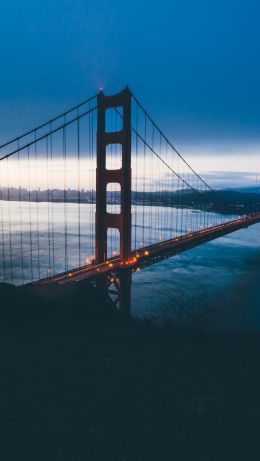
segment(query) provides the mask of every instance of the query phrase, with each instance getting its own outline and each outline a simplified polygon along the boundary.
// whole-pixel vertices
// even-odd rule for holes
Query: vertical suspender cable
[[[151,190],[150,199],[150,204],[151,224],[151,236],[150,241],[149,243],[151,244],[155,242],[155,239],[153,235],[154,221],[153,222],[154,214],[154,208],[152,203],[154,195],[154,165],[153,158],[151,155],[151,187],[150,192]],[[154,126],[152,123],[152,146],[153,150],[155,146],[154,133]]]
[[[38,276],[39,280],[41,278],[40,263],[40,246],[39,225],[39,200],[38,185],[39,187],[38,180],[38,164],[37,145],[37,141],[36,143],[37,135],[37,131],[35,131],[35,141],[34,145],[35,163],[35,167],[36,171],[35,171],[36,191],[36,224],[37,244],[37,264]]]
[[[143,149],[143,158],[142,177],[143,186],[142,191],[142,245],[145,245],[145,241],[144,243],[145,237],[145,233],[144,235],[145,228],[145,224],[144,220],[145,212],[144,208],[145,198],[145,173],[146,175],[145,168],[145,162],[146,146],[144,142]],[[144,113],[144,138],[146,143],[146,138],[147,134],[146,129],[146,116]]]
[[[5,283],[6,279],[6,272],[5,253],[5,240],[4,231],[5,233],[4,224],[4,206],[3,202],[4,196],[3,196],[2,177],[2,162],[0,165],[0,189],[1,197],[0,195],[1,207],[1,223],[2,243],[2,251],[3,271],[3,280]]]
[[[92,213],[91,220],[92,230],[91,234],[92,236],[91,255],[95,255],[95,201],[94,187],[95,181],[95,171],[94,164],[95,160],[94,153],[94,129],[93,110],[90,115],[90,131],[89,136],[90,136],[91,158],[91,174],[92,178],[91,191],[91,207]],[[90,107],[90,102],[89,105]]]
[[[50,193],[51,197],[51,222],[52,248],[52,261],[51,265],[52,273],[54,273],[55,269],[55,249],[54,228],[54,212],[53,207],[54,209],[53,191],[54,187],[53,180],[53,149],[52,128],[52,122],[50,122],[50,155],[51,183],[50,187],[51,189]]]
[[[29,210],[29,237],[30,257],[30,263],[31,277],[31,281],[33,281],[33,266],[32,247],[32,226],[31,207],[31,184],[30,165],[30,150],[29,145],[27,149],[28,171],[28,190]]]
[[[78,117],[77,122],[77,173],[77,186],[78,190],[77,194],[78,204],[78,265],[80,268],[81,264],[81,212],[80,203],[81,199],[80,192],[80,120]],[[77,116],[79,116],[79,111],[77,108]]]
[[[67,126],[63,127],[63,152],[64,182],[64,190],[63,194],[64,208],[64,262],[65,272],[67,271],[68,267],[68,260],[67,247],[68,243],[67,234],[67,176],[66,178],[67,170],[67,164],[66,159],[67,155],[66,150],[66,127]],[[65,115],[64,117],[64,124],[65,122]]]
[[[22,206],[21,187],[21,172],[20,167],[21,169],[20,158],[19,141],[19,137],[17,141],[18,156],[17,154],[18,162],[18,183],[19,191],[18,196],[19,202],[20,232],[20,249],[21,263],[22,283],[24,283],[24,263],[23,244],[23,233],[22,214]]]
[[[138,204],[137,206],[138,200],[138,180],[137,176],[138,168],[138,137],[136,134],[136,146],[135,165],[135,249],[137,249],[137,241],[138,217]],[[138,106],[136,103],[136,132],[138,132]]]
[[[12,240],[11,221],[10,201],[10,192],[9,173],[9,158],[7,158],[7,195],[8,207],[8,211],[9,231],[9,245],[10,265],[10,280],[12,284],[13,282],[13,259]]]
[[[51,275],[51,244],[50,225],[50,193],[49,174],[49,143],[48,136],[46,136],[46,163],[47,183],[46,185],[47,189],[47,204],[48,234],[48,275]]]

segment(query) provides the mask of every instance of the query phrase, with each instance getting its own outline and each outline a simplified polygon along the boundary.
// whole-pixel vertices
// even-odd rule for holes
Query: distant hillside
[[[200,209],[227,213],[238,214],[259,211],[260,207],[260,187],[246,189],[232,189],[218,190],[217,193],[209,190],[205,192],[200,190],[190,189],[180,189],[173,191],[166,190],[154,191],[132,191],[132,205],[182,207],[196,209]],[[65,191],[59,189],[37,190],[32,190],[12,188],[2,188],[0,199],[10,201],[52,202],[61,203],[65,201],[72,203],[85,203],[94,204],[96,201],[96,192],[93,190],[75,190],[69,189]],[[119,192],[107,191],[107,204],[120,204],[121,197]]]
[[[180,207],[186,207],[195,209],[199,209],[236,214],[242,214],[252,212],[260,211],[260,194],[256,193],[249,193],[232,190],[220,190],[216,192],[212,191],[201,192],[189,189],[182,189],[172,192],[167,191],[153,192],[132,192],[132,203],[148,205],[173,206]]]
[[[244,187],[238,188],[240,187],[232,188],[228,188],[222,190],[224,191],[232,191],[246,193],[256,194],[260,194],[260,186],[255,186],[253,187]]]

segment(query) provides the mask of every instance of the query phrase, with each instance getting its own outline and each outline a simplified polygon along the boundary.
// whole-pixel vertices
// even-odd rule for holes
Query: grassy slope
[[[199,460],[250,460],[259,459],[259,419],[260,413],[259,396],[260,380],[259,337],[251,335],[213,336],[154,328],[148,325],[132,322],[123,323],[110,314],[104,317],[100,308],[97,316],[90,315],[87,300],[91,297],[92,308],[101,301],[91,294],[81,293],[82,305],[75,303],[77,296],[68,297],[67,305],[74,309],[70,313],[63,298],[62,305],[66,314],[55,314],[50,307],[47,315],[42,311],[30,321],[24,314],[15,322],[16,308],[12,311],[13,318],[5,317],[2,322],[0,339],[1,355],[0,393],[1,431],[0,457],[2,461],[102,460],[106,461]]]

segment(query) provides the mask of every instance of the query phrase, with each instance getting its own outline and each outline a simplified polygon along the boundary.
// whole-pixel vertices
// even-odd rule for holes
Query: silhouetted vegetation
[[[0,390],[1,400],[1,461],[53,461],[58,459],[84,461],[145,461],[192,460],[197,461],[254,460],[259,450],[259,429],[260,407],[258,398],[260,381],[259,358],[260,336],[252,334],[215,335],[173,327],[158,327],[148,322],[133,319],[122,321],[96,293],[91,286],[83,286],[65,291],[28,293],[2,285],[0,338],[1,358]],[[189,315],[188,298],[183,299],[182,293],[179,299],[179,316],[184,320]],[[207,297],[202,293],[203,304]]]
[[[164,290],[165,303],[155,308],[150,308],[146,315],[150,320],[162,326],[166,326],[172,328],[183,328],[191,330],[200,328],[200,319],[209,314],[211,309],[208,302],[208,294],[206,289],[202,289],[199,294],[195,295],[191,292],[177,288],[174,292],[171,290]]]

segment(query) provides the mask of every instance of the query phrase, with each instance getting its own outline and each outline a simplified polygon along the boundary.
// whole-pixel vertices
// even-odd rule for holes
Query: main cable
[[[19,141],[25,137],[35,132],[48,125],[49,125],[72,112],[79,109],[79,108],[88,103],[97,97],[97,94],[79,104],[59,115],[38,126],[15,138],[8,141],[1,145],[0,146],[0,150],[5,147],[15,142]],[[26,145],[22,148],[27,147]]]

